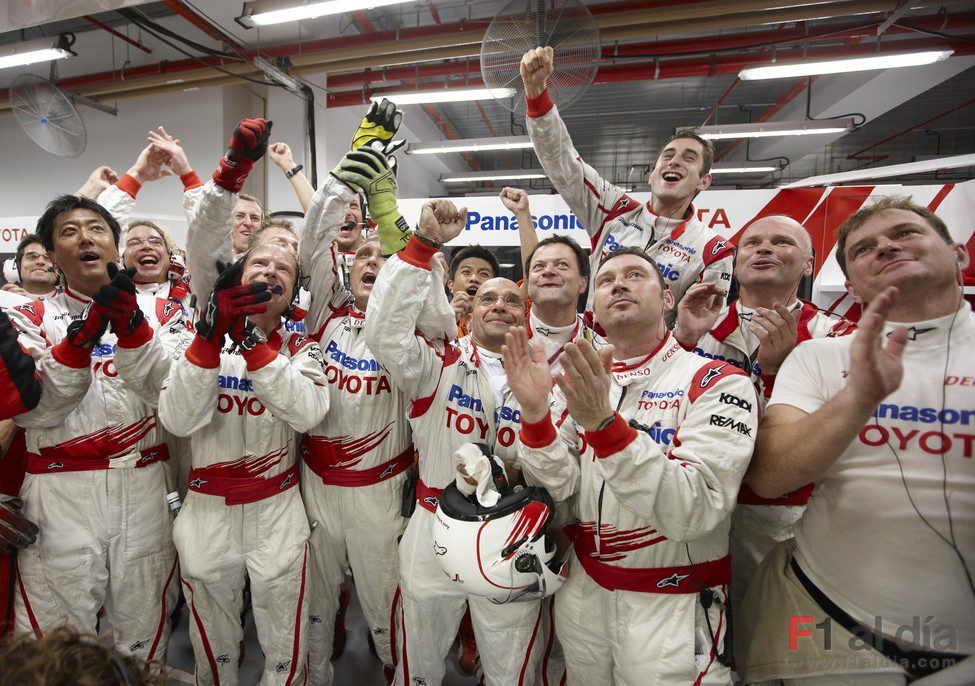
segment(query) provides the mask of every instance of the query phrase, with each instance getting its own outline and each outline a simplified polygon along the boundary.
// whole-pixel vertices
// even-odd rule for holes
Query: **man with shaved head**
[[[459,210],[446,199],[424,204],[417,230],[403,250],[384,263],[369,299],[365,321],[366,344],[394,382],[411,399],[410,420],[419,457],[419,481],[416,488],[417,507],[408,524],[399,547],[400,571],[400,605],[393,607],[397,623],[393,656],[397,663],[395,684],[440,684],[444,675],[444,659],[452,644],[465,609],[469,604],[486,684],[532,683],[540,651],[536,632],[540,618],[540,602],[528,601],[495,605],[490,599],[466,594],[462,587],[438,571],[430,525],[442,490],[456,479],[455,450],[467,442],[483,443],[510,466],[517,458],[520,411],[503,411],[508,388],[500,351],[510,327],[526,327],[525,302],[520,287],[506,278],[492,278],[481,283],[472,300],[472,334],[451,345],[431,340],[416,332],[424,308],[432,293],[446,302],[434,256],[444,244],[460,234],[466,224],[466,208]]]
[[[735,272],[739,285],[739,297],[721,311],[713,302],[717,289],[707,284],[693,285],[679,306],[675,335],[684,347],[706,357],[725,360],[749,373],[760,390],[762,402],[770,396],[777,371],[787,356],[799,342],[813,338],[841,336],[852,331],[853,325],[845,319],[827,316],[812,304],[798,299],[797,293],[801,279],[813,272],[811,238],[805,228],[791,217],[775,215],[757,220],[741,233],[735,263]],[[741,598],[757,566],[777,542],[791,538],[793,525],[801,515],[814,485],[810,484],[777,499],[760,498],[745,482],[740,491],[732,526],[733,602]]]

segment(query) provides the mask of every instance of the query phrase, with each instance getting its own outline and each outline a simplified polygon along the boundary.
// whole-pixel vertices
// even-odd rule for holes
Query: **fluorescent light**
[[[755,80],[785,78],[850,72],[916,66],[929,64],[947,59],[953,54],[953,50],[932,50],[916,52],[891,54],[823,61],[785,63],[761,67],[747,68],[739,72],[739,79],[744,80]]]
[[[870,180],[900,176],[911,174],[935,172],[944,169],[962,168],[971,166],[975,166],[975,154],[967,154],[887,166],[861,169],[853,171],[812,177],[780,186],[784,188],[797,188],[824,185],[831,185],[853,181]]]
[[[73,53],[56,37],[52,39],[42,39],[10,44],[0,47],[0,69],[27,65],[61,59],[73,56]]]
[[[821,120],[787,121],[705,126],[697,128],[695,131],[704,138],[713,140],[747,138],[777,137],[842,133],[854,130],[854,117],[846,117],[837,119]]]
[[[245,2],[242,15],[235,20],[247,28],[270,25],[356,11],[360,11],[408,2],[411,0],[368,0],[364,2],[357,2],[353,0],[332,0],[296,5],[293,0],[289,2],[258,0],[254,2]]]
[[[448,140],[433,142],[422,142],[411,145],[408,151],[411,154],[439,154],[459,152],[508,150],[533,148],[533,145],[529,136],[512,136],[506,137],[463,139]]]
[[[411,91],[396,93],[382,93],[371,96],[372,102],[380,102],[384,97],[398,105],[456,102],[507,98],[515,95],[515,89],[505,88],[495,89],[479,88],[477,89],[452,89],[421,91]]]
[[[475,172],[461,173],[453,175],[446,175],[441,178],[441,182],[448,183],[478,182],[485,181],[510,180],[520,180],[539,179],[548,178],[543,169],[529,169],[517,170],[499,170],[480,172]]]
[[[773,166],[755,166],[751,167],[712,167],[709,173],[716,174],[738,174],[761,173],[765,173],[777,171],[780,168]]]

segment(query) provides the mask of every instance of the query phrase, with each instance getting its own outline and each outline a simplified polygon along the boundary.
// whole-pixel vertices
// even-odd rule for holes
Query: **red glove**
[[[212,343],[221,343],[235,321],[254,314],[263,314],[267,309],[264,304],[272,298],[265,283],[240,285],[240,277],[243,269],[242,260],[238,260],[233,266],[223,269],[216,282],[207,303],[196,324],[197,336]]]
[[[137,302],[135,285],[132,279],[136,272],[135,267],[121,270],[114,264],[109,263],[108,272],[112,282],[101,287],[92,297],[96,309],[111,322],[112,328],[119,339],[131,339],[141,332],[140,340],[151,336],[151,330]]]
[[[21,510],[24,502],[18,498],[0,502],[0,553],[11,553],[18,549],[25,548],[35,542],[38,531],[38,527],[32,522],[23,517]]]
[[[239,193],[255,162],[263,157],[267,148],[272,122],[257,117],[257,119],[245,119],[240,122],[233,132],[228,151],[221,160],[213,176],[215,184],[233,193]]]

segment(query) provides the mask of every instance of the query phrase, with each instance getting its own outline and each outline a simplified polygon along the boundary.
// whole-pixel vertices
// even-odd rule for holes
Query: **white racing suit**
[[[414,461],[412,434],[407,417],[409,400],[392,385],[391,379],[369,351],[362,330],[365,315],[352,305],[342,277],[343,257],[333,242],[355,192],[330,176],[311,201],[298,253],[309,279],[313,301],[307,322],[324,355],[330,409],[323,421],[309,431],[302,446],[301,489],[312,531],[310,540],[312,592],[309,599],[309,676],[313,684],[332,683],[332,670],[330,662],[339,591],[345,577],[346,558],[354,576],[358,597],[378,654],[388,667],[393,664],[390,646],[390,622],[393,599],[399,582],[398,541],[408,522],[401,514],[402,492],[407,471]]]
[[[266,662],[261,684],[290,684],[303,682],[308,654],[303,632],[307,618],[307,521],[297,488],[296,433],[305,431],[320,420],[328,408],[319,346],[300,335],[275,333],[246,353],[200,339],[185,337],[172,355],[155,341],[127,352],[121,370],[128,383],[148,396],[158,394],[160,419],[173,434],[190,437],[193,461],[187,497],[174,526],[174,540],[180,556],[182,582],[190,612],[190,633],[196,658],[196,677],[199,684],[237,683],[239,644],[242,638],[241,615],[245,575],[250,578],[256,627]]]
[[[814,486],[810,483],[777,499],[766,499],[758,495],[744,482],[738,495],[738,504],[732,518],[731,541],[732,567],[732,607],[738,606],[758,566],[776,544],[793,537],[793,526],[804,510]],[[747,373],[758,389],[760,402],[763,406],[772,393],[775,376],[764,374],[757,363],[759,340],[747,329],[753,312],[736,300],[721,313],[711,331],[703,336],[692,351],[707,358],[726,361]],[[798,299],[791,309],[799,311],[797,344],[809,339],[841,336],[855,331],[855,326],[844,318],[826,316],[810,303]]]
[[[568,580],[555,596],[555,628],[564,649],[569,684],[728,684],[725,605],[731,576],[728,549],[730,517],[740,483],[752,454],[758,415],[754,389],[746,377],[728,364],[707,361],[685,352],[669,334],[658,348],[642,359],[613,363],[610,401],[618,416],[600,431],[584,432],[569,416],[560,392],[555,392],[551,416],[536,424],[523,424],[519,457],[527,481],[546,487],[557,501],[574,497],[573,509],[579,521],[567,529],[573,542]]]
[[[515,462],[520,414],[505,406],[501,395],[506,385],[499,357],[473,345],[469,338],[439,348],[416,331],[418,320],[431,292],[447,302],[440,281],[431,268],[434,250],[414,239],[403,250],[386,262],[374,287],[367,310],[365,333],[368,347],[411,401],[409,416],[419,454],[418,504],[400,544],[400,591],[394,647],[397,664],[396,685],[439,684],[444,676],[444,659],[456,635],[465,605],[469,604],[485,679],[488,686],[533,684],[541,642],[539,601],[495,605],[486,598],[466,595],[462,586],[439,573],[430,528],[441,490],[456,479],[455,449],[467,442],[485,442],[503,461]]]
[[[623,189],[604,180],[595,169],[584,162],[574,147],[564,123],[546,92],[537,98],[528,100],[527,128],[541,165],[557,190],[589,234],[591,271],[594,275],[604,254],[621,247],[635,247],[645,250],[657,264],[666,283],[678,302],[690,286],[698,282],[713,283],[727,293],[730,286],[734,251],[731,243],[704,225],[697,217],[692,204],[683,220],[674,220],[659,216],[652,211],[649,202],[642,204],[627,195]],[[677,312],[675,307],[667,316],[668,325],[672,325]],[[594,288],[590,288],[587,310],[591,311]]]
[[[27,430],[27,474],[21,490],[25,516],[41,529],[35,544],[20,552],[16,611],[17,631],[40,634],[64,623],[86,632],[95,632],[98,610],[105,605],[117,648],[145,659],[164,659],[169,635],[168,616],[178,595],[177,572],[167,497],[172,488],[166,435],[149,405],[125,384],[116,369],[117,341],[110,328],[90,351],[71,346],[65,339],[68,324],[81,315],[89,300],[69,290],[7,311],[21,333],[20,342],[35,359],[44,390],[38,407],[14,419]],[[182,309],[172,301],[138,298],[147,320],[162,339],[175,339],[185,328]]]

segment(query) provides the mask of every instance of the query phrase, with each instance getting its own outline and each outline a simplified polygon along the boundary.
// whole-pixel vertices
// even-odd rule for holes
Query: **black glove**
[[[38,527],[32,522],[23,517],[21,511],[23,507],[23,501],[18,498],[0,502],[0,553],[12,553],[19,549],[23,549],[34,543],[38,532]]]
[[[92,297],[96,309],[109,320],[116,335],[121,338],[131,337],[140,326],[146,321],[137,301],[135,284],[132,279],[136,272],[135,268],[120,270],[113,262],[107,266],[109,277],[113,280],[109,284],[102,286]]]
[[[0,359],[3,369],[0,373],[9,378],[17,393],[7,393],[0,400],[0,419],[6,419],[30,410],[37,406],[41,392],[41,385],[37,379],[34,359],[20,345],[17,332],[4,311],[0,309]]]
[[[99,310],[93,307],[94,303],[89,303],[84,310],[79,318],[71,322],[67,328],[66,338],[71,345],[80,348],[91,347],[98,343],[106,331],[110,321]]]
[[[231,338],[239,349],[243,352],[250,352],[256,345],[267,342],[267,337],[263,330],[256,326],[249,318],[242,318],[234,321],[229,332]]]
[[[243,258],[228,267],[218,263],[219,275],[205,307],[196,325],[197,335],[211,342],[222,341],[224,336],[228,333],[235,320],[248,316],[267,312],[264,304],[272,298],[265,283],[241,285],[240,278],[243,271]]]

